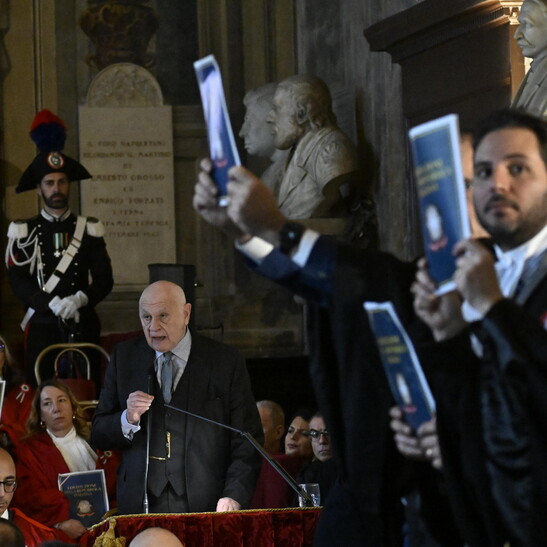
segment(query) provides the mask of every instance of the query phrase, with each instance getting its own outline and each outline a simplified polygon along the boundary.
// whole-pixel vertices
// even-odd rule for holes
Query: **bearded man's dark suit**
[[[130,441],[122,434],[121,419],[129,394],[137,390],[148,392],[149,377],[155,385],[152,413],[165,413],[171,435],[172,455],[168,472],[174,474],[171,483],[184,486],[190,512],[214,511],[218,500],[225,496],[238,501],[244,509],[250,503],[260,465],[260,457],[251,444],[244,438],[223,428],[163,408],[161,391],[157,385],[153,365],[156,355],[142,335],[138,338],[119,343],[114,349],[106,375],[98,406],[93,419],[92,439],[95,446],[107,449],[119,448],[123,450],[123,460],[118,473],[118,505],[121,514],[140,513],[143,509],[147,415],[141,416],[141,428]],[[206,338],[193,334],[191,351],[184,373],[173,394],[171,404],[175,406],[186,398],[188,411],[251,433],[260,442],[262,438],[262,428],[243,359],[235,349]],[[148,486],[154,488],[154,468],[151,463]],[[154,430],[152,434],[154,446],[154,436],[165,439],[165,432]],[[154,454],[153,446],[149,455],[164,456],[164,454]],[[177,475],[183,473],[182,482]]]
[[[258,272],[306,298],[310,303],[309,333],[311,349],[310,372],[318,404],[330,433],[334,459],[340,471],[340,485],[332,488],[315,539],[317,545],[347,544],[376,547],[402,545],[402,507],[400,502],[411,463],[397,452],[389,426],[389,408],[395,404],[363,306],[364,301],[392,301],[403,323],[414,338],[428,337],[428,329],[414,316],[410,286],[415,276],[415,264],[401,261],[387,253],[362,251],[323,236],[316,241],[305,266],[301,268],[277,250],[272,251],[259,265],[253,267]]]
[[[390,537],[386,530],[403,469],[393,458],[386,410],[393,404],[362,306],[363,300],[392,301],[401,320],[414,342],[437,403],[437,421],[447,490],[459,534],[468,545],[478,547],[503,545],[508,538],[517,545],[543,546],[547,535],[547,404],[547,253],[519,295],[512,300],[504,299],[493,306],[485,318],[450,340],[435,344],[424,334],[423,327],[413,314],[410,287],[416,267],[384,253],[360,252],[322,237],[316,242],[305,266],[301,268],[275,249],[256,268],[259,272],[323,306],[314,311],[310,329],[311,347],[315,349],[310,370],[319,403],[331,436],[333,455],[339,463],[344,491],[328,501],[348,499],[344,532],[358,510],[361,514],[364,545],[392,545],[396,538]],[[521,543],[511,527],[525,511],[517,512],[512,501],[530,505],[531,523],[521,525],[531,530],[529,542]],[[441,545],[461,545],[448,514],[438,506],[433,518],[437,520],[448,517],[440,540]],[[341,531],[335,524],[344,508],[341,503],[333,512],[332,525],[323,528],[319,544],[329,545],[329,530]],[[472,349],[470,339],[472,331],[482,343],[485,353],[480,360]]]
[[[455,518],[465,540],[471,547],[498,546],[510,539],[511,545],[544,546],[547,532],[547,394],[547,251],[542,261],[519,293],[511,299],[503,299],[493,306],[482,321],[475,323],[457,336],[446,341],[417,348],[437,402],[437,419],[443,462]],[[481,359],[472,350],[469,336],[472,331],[484,347]],[[524,525],[520,519],[519,506],[530,512],[530,521]]]

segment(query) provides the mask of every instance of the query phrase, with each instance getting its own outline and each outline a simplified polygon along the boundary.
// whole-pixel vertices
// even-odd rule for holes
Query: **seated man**
[[[280,454],[281,440],[285,432],[285,414],[282,407],[273,401],[265,400],[261,400],[256,403],[259,413],[262,425],[264,436],[264,448],[271,455]]]
[[[280,452],[281,440],[285,432],[285,415],[281,406],[273,401],[264,400],[256,402],[261,419],[264,435],[264,448],[294,479],[301,464],[300,459]],[[279,508],[291,506],[295,494],[293,489],[267,460],[263,459],[259,476],[250,508],[256,509],[263,508]]]
[[[338,479],[338,470],[335,462],[332,458],[332,452],[329,434],[322,413],[318,410],[311,419],[309,432],[314,458],[308,465],[299,471],[297,478],[298,484],[307,483],[318,483],[320,489],[321,503],[323,506],[332,487]]]
[[[58,539],[64,541],[70,541],[70,538],[61,531],[50,528],[26,516],[23,512],[16,508],[9,509],[17,484],[16,477],[16,470],[14,462],[10,454],[5,450],[0,447],[0,483],[3,487],[0,491],[0,519],[5,519],[10,521],[17,526],[24,536],[24,543],[28,547],[40,546],[45,541]],[[0,536],[0,545],[5,545],[2,541],[2,536]]]
[[[139,302],[139,312],[144,336],[120,343],[115,347],[107,370],[99,403],[93,418],[92,441],[97,448],[123,450],[122,463],[118,472],[117,498],[120,514],[139,513],[148,510],[160,513],[240,510],[249,506],[260,465],[260,456],[246,438],[229,430],[166,407],[166,403],[189,412],[250,433],[261,442],[262,436],[258,414],[244,361],[235,349],[189,332],[188,325],[191,308],[181,287],[168,281],[158,281],[144,289]]]

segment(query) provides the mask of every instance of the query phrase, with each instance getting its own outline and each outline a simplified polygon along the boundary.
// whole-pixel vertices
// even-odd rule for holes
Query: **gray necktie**
[[[160,359],[161,367],[161,385],[164,402],[169,403],[171,399],[173,379],[173,367],[172,358],[173,354],[170,352],[166,352],[161,355]]]

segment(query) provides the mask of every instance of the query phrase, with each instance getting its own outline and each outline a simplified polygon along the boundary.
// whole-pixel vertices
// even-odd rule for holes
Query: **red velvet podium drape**
[[[311,546],[317,522],[321,509],[315,508],[286,509],[254,510],[218,513],[160,514],[117,516],[96,525],[83,535],[79,543],[83,547],[93,547],[96,539],[104,532],[108,530],[110,521],[115,521],[114,537],[125,537],[128,545],[135,535],[148,527],[161,527],[172,531],[186,547],[303,547]],[[103,542],[104,547],[108,547],[108,542]]]

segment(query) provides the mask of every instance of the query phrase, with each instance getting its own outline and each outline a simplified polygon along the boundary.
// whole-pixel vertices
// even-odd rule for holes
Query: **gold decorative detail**
[[[99,535],[95,540],[93,547],[126,547],[126,537],[116,537],[115,532],[116,520],[117,519],[113,518],[109,520],[109,525],[108,530]]]

